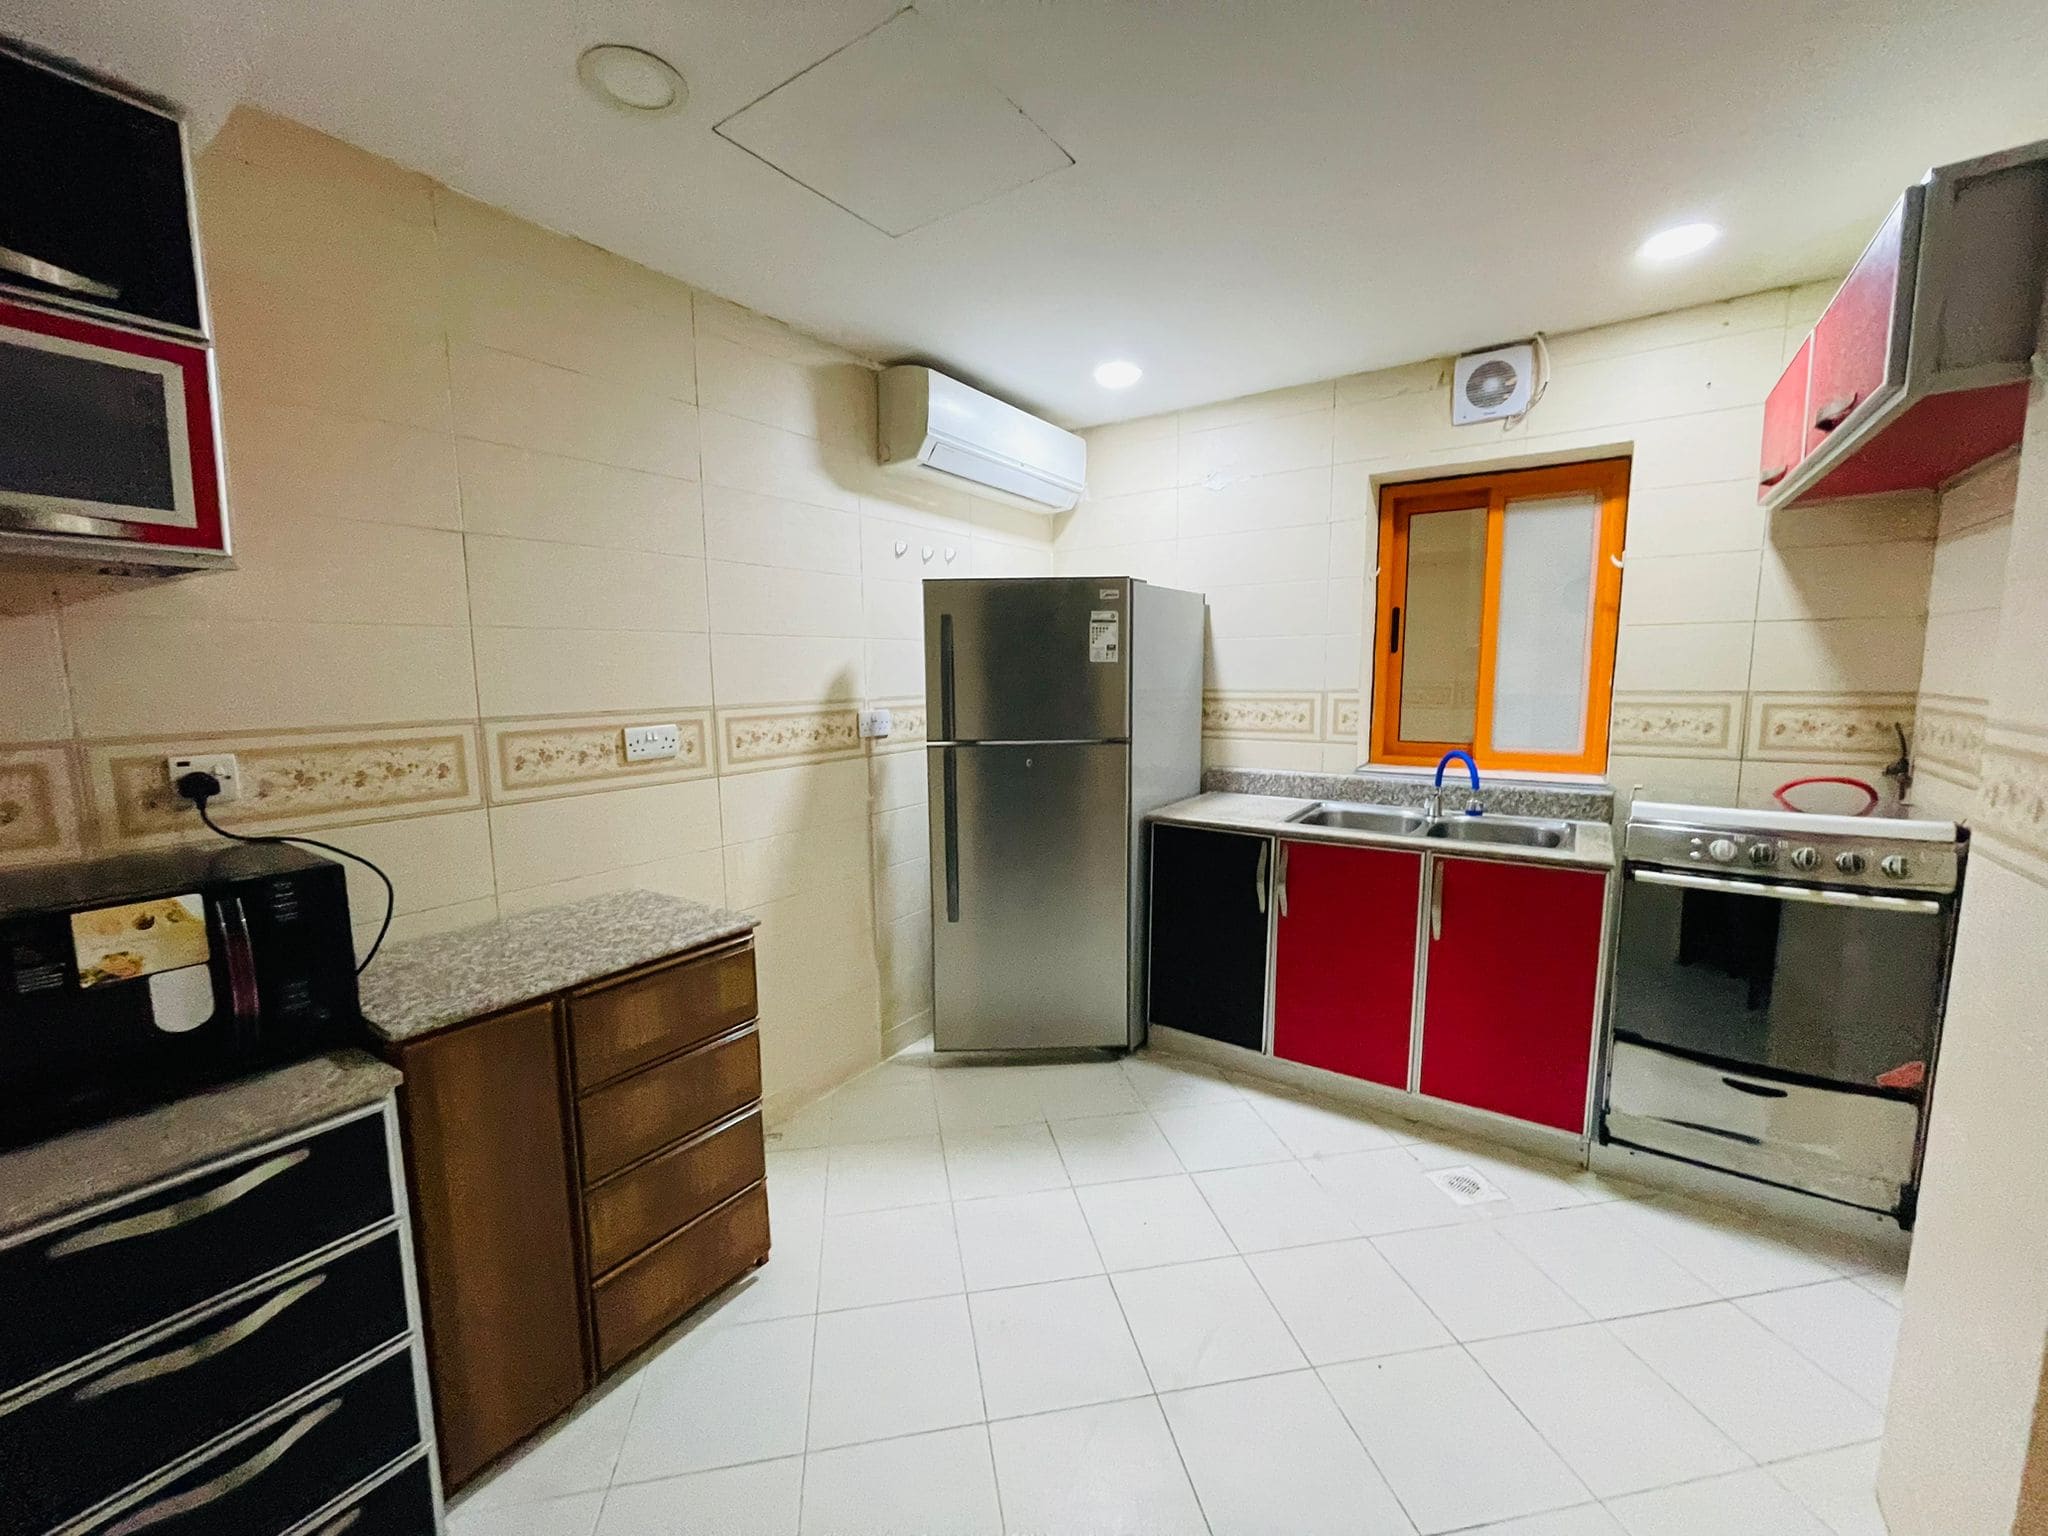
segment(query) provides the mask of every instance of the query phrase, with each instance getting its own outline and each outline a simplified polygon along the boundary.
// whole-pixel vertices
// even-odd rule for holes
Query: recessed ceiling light
[[[1142,376],[1143,370],[1136,364],[1127,360],[1109,360],[1095,366],[1092,377],[1099,386],[1111,389],[1126,388],[1136,383]]]
[[[585,86],[607,103],[637,114],[655,115],[681,108],[688,94],[680,72],[652,52],[628,45],[600,44],[586,49],[577,60],[577,74]]]
[[[1674,226],[1658,232],[1643,241],[1637,252],[1638,260],[1651,263],[1665,263],[1696,254],[1716,242],[1722,233],[1718,225],[1706,222],[1694,222]]]

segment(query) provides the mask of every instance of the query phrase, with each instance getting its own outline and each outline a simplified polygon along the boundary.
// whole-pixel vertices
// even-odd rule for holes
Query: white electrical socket
[[[623,732],[626,761],[635,762],[678,757],[680,749],[679,727],[672,723],[626,727]]]
[[[859,735],[866,739],[886,738],[891,734],[893,727],[892,711],[886,709],[871,709],[859,711]]]
[[[220,784],[220,791],[211,798],[213,803],[233,802],[240,798],[239,764],[235,754],[211,754],[213,755],[175,756],[167,758],[167,779],[173,787],[184,774],[200,772],[212,775]]]

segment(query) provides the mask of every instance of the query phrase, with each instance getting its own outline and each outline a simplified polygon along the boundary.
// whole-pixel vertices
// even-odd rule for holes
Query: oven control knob
[[[1853,875],[1863,872],[1867,863],[1866,857],[1861,853],[1853,851],[1844,851],[1835,856],[1835,867],[1842,874]]]
[[[1898,879],[1907,877],[1911,871],[1907,857],[1902,854],[1891,854],[1883,857],[1880,862],[1881,872],[1888,877]]]
[[[1767,842],[1752,843],[1748,850],[1748,860],[1753,866],[1768,866],[1774,864],[1777,858],[1777,845]]]
[[[1711,858],[1718,862],[1726,863],[1734,861],[1738,851],[1737,846],[1732,840],[1725,838],[1717,838],[1710,843],[1707,850]]]
[[[1818,867],[1820,856],[1816,848],[1808,846],[1796,849],[1790,856],[1790,861],[1794,867],[1802,871],[1811,871]]]

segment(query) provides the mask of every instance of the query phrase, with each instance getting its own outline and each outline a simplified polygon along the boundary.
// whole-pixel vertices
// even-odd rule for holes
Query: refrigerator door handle
[[[939,615],[940,707],[940,739],[946,741],[955,740],[955,680],[953,615],[947,613]]]
[[[944,880],[947,922],[956,924],[960,919],[958,800],[957,785],[957,750],[949,747],[942,751],[942,821]]]

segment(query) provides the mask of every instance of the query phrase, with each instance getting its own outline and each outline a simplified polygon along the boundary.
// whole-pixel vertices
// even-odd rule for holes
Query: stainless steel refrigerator
[[[930,581],[924,584],[934,985],[934,1045],[943,1051],[1127,1048],[1143,1043],[1143,817],[1149,810],[1199,791],[1204,598],[1125,577]]]

